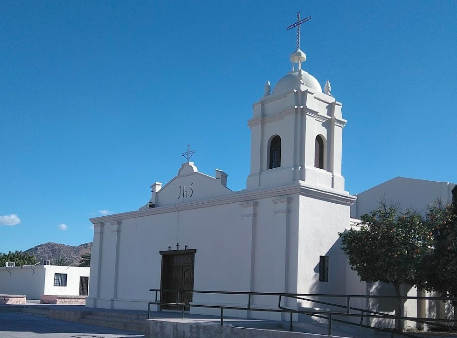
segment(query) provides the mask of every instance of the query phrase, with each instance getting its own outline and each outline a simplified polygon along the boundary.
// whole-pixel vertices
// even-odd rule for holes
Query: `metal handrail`
[[[385,332],[392,332],[388,329],[376,328],[362,324],[364,318],[378,318],[408,320],[426,324],[432,324],[444,327],[449,329],[449,326],[440,325],[439,323],[448,322],[457,323],[457,320],[428,318],[422,318],[392,315],[386,313],[352,307],[350,305],[350,298],[399,299],[421,299],[451,301],[457,300],[455,297],[443,297],[407,296],[395,297],[397,296],[365,295],[361,295],[353,294],[349,295],[333,294],[301,294],[266,292],[236,291],[196,290],[178,290],[156,289],[150,289],[149,291],[155,292],[155,302],[148,302],[148,319],[150,319],[150,305],[173,305],[181,308],[182,318],[184,318],[185,307],[195,307],[220,309],[220,318],[221,326],[223,326],[224,316],[224,309],[269,312],[290,313],[290,319],[289,330],[293,331],[293,314],[301,314],[323,318],[328,320],[328,335],[331,336],[332,332],[332,321],[334,321]],[[162,302],[158,300],[158,292],[163,293],[177,293],[178,297],[182,294],[188,295],[193,293],[206,294],[239,295],[248,295],[248,302],[247,306],[201,304],[186,302]],[[322,310],[297,310],[284,307],[280,304],[283,297],[315,302],[335,307],[346,308],[345,312]],[[264,308],[251,306],[251,296],[278,296],[278,308]],[[346,298],[346,306],[338,304],[321,301],[303,297],[317,297]],[[336,316],[345,317],[361,317],[360,324],[333,318]],[[397,332],[394,334],[410,337],[419,337],[403,332]],[[350,313],[350,310],[362,311],[360,314],[354,313]]]

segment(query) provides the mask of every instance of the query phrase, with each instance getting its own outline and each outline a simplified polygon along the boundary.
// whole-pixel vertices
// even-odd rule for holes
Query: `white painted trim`
[[[204,208],[220,205],[250,201],[287,195],[299,194],[303,196],[312,197],[317,199],[344,205],[352,205],[357,197],[344,193],[338,192],[312,187],[307,185],[300,181],[292,185],[270,189],[254,190],[255,191],[244,190],[225,196],[181,204],[176,204],[160,207],[153,208],[146,210],[141,210],[122,213],[92,218],[90,220],[94,225],[101,222],[108,222],[149,216],[151,215],[169,213],[180,211]]]

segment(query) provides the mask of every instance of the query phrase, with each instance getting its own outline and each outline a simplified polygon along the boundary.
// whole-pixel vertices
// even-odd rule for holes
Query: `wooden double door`
[[[161,294],[161,303],[185,303],[187,304],[192,301],[192,293],[194,286],[194,263],[196,250],[174,250],[172,251],[168,251],[160,252],[162,256],[161,290],[175,290],[172,292],[163,291]],[[168,309],[181,310],[182,306],[171,304],[166,304],[161,307],[163,309]],[[187,292],[177,292],[179,291],[189,291]],[[184,308],[188,311],[188,306]]]

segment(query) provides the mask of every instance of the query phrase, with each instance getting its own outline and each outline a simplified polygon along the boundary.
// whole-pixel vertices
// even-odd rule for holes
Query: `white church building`
[[[328,93],[323,93],[321,84],[301,67],[307,56],[299,48],[291,54],[292,71],[279,80],[272,91],[268,82],[263,96],[253,107],[253,116],[248,122],[251,132],[250,172],[245,190],[233,191],[227,188],[227,173],[217,169],[214,177],[199,172],[195,164],[189,161],[183,164],[173,179],[165,185],[156,181],[152,186],[152,196],[149,202],[139,210],[90,219],[94,226],[94,242],[92,251],[90,295],[87,299],[87,306],[106,308],[145,309],[152,296],[149,288],[304,293],[313,291],[339,293],[350,292],[350,285],[346,285],[347,262],[345,256],[335,244],[339,237],[338,233],[350,226],[350,206],[356,199],[344,189],[344,179],[341,174],[342,152],[342,132],[346,122],[342,115],[342,104]],[[289,299],[289,306],[298,306]]]
[[[320,83],[301,67],[307,56],[298,49],[291,54],[292,71],[279,80],[272,90],[267,82],[264,96],[254,104],[252,118],[247,122],[251,131],[250,168],[246,189],[235,192],[227,188],[227,173],[216,169],[214,176],[201,173],[190,159],[192,152],[187,151],[188,161],[182,164],[174,178],[165,184],[157,182],[152,185],[152,198],[138,210],[93,218],[94,238],[91,259],[90,294],[85,303],[88,307],[145,310],[154,296],[148,289],[216,290],[291,293],[370,294],[369,286],[360,282],[355,272],[350,269],[345,255],[340,248],[339,234],[357,222],[351,215],[355,218],[376,208],[382,190],[364,194],[359,202],[345,190],[345,181],[341,173],[342,157],[342,132],[346,122],[342,114],[342,104],[331,95],[328,82],[323,93]],[[253,305],[277,307],[277,299],[257,297],[252,300]],[[298,310],[312,305],[289,297],[283,305]],[[227,303],[227,296],[214,295],[204,301],[218,304]],[[209,309],[191,308],[191,313],[208,313]],[[193,301],[203,300],[204,296],[194,292]],[[410,315],[415,314],[417,305],[411,304]],[[175,302],[176,298],[166,298],[162,301]],[[276,316],[272,313],[263,316]]]

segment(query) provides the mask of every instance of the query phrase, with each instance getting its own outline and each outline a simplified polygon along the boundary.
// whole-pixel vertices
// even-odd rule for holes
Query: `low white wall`
[[[24,267],[18,267],[12,268],[0,267],[0,294],[15,294],[26,295],[27,299],[33,299],[38,300],[44,291],[45,275],[45,271],[43,266],[28,266]]]
[[[27,299],[39,300],[42,295],[70,295],[75,296],[79,295],[80,276],[89,277],[90,273],[90,267],[74,267],[47,265],[39,265],[35,266],[29,266],[9,268],[3,267],[0,268],[0,294],[15,294],[26,295]],[[67,274],[67,286],[54,286],[54,277],[55,273]]]

